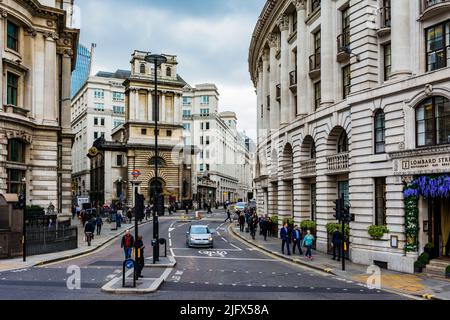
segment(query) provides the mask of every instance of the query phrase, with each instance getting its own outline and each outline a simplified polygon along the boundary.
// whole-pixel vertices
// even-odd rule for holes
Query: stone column
[[[312,104],[307,99],[307,83],[308,65],[308,61],[307,30],[305,22],[306,16],[306,8],[307,8],[305,0],[296,0],[295,3],[297,11],[297,37],[298,41],[297,54],[297,92],[298,102],[299,108],[298,113],[303,116],[308,114],[312,112],[311,108]]]
[[[258,66],[258,70],[257,89],[256,87],[257,93],[257,135],[258,143],[259,143],[264,135],[263,134],[263,117],[262,119],[263,99],[264,95],[263,88],[263,68],[261,62]]]
[[[134,97],[134,102],[135,116],[135,120],[143,120],[141,119],[140,118],[141,115],[140,108],[139,90],[135,89],[133,93]]]
[[[278,103],[276,99],[276,94],[277,76],[276,72],[277,68],[277,61],[276,57],[278,42],[278,34],[273,33],[269,36],[270,56],[270,77],[269,81],[270,85],[269,89],[270,97],[270,127],[271,131],[278,130],[280,123],[280,111]]]
[[[136,119],[135,106],[135,100],[134,89],[130,88],[128,92],[129,97],[128,102],[128,120],[133,121]]]
[[[327,106],[334,103],[334,63],[337,59],[334,55],[334,48],[336,45],[336,41],[333,37],[333,30],[334,26],[333,19],[333,11],[334,1],[323,1],[321,7],[321,19],[322,23],[321,28],[321,88],[322,100],[321,106]]]
[[[278,187],[277,183],[273,183],[269,182],[268,193],[268,207],[269,215],[278,215]]]
[[[161,95],[160,113],[160,121],[165,122],[166,120],[166,92],[162,92]]]
[[[271,113],[271,104],[270,106],[267,98],[270,94],[270,75],[269,71],[270,65],[269,58],[269,54],[268,50],[264,50],[263,56],[262,73],[262,91],[263,121],[262,126],[263,132],[263,136],[266,137],[271,128],[271,119],[270,121]]]
[[[153,91],[149,90],[148,91],[147,99],[148,107],[147,113],[148,113],[147,117],[149,122],[154,121],[153,116],[153,101],[152,92]]]
[[[56,62],[56,41],[58,38],[57,33],[48,32],[44,33],[45,43],[45,60],[44,83],[44,123],[56,125],[59,123],[55,120],[60,117],[59,116],[57,101],[58,94],[57,93],[57,83],[56,79],[57,73]]]
[[[23,107],[31,112],[27,115],[34,118],[33,111],[33,95],[34,97],[33,90],[33,72],[28,72],[25,77],[24,82],[24,103]],[[25,48],[24,57],[27,64],[34,66],[34,44],[37,34],[36,30],[32,29],[33,28],[28,28],[24,34],[25,44]],[[3,27],[3,23],[1,20],[0,23]],[[69,111],[70,109],[70,100],[69,102]],[[69,123],[70,121],[70,112],[69,114]]]
[[[392,50],[392,79],[406,77],[412,74],[411,67],[411,54],[410,31],[411,33],[409,16],[410,10],[410,0],[397,0],[391,2],[392,20],[391,36]]]
[[[176,93],[174,97],[174,118],[175,124],[181,124],[182,122],[182,115],[181,94]]]
[[[62,96],[60,97],[62,100],[62,109],[61,111],[62,117],[61,121],[64,134],[65,133],[71,133],[71,72],[72,74],[71,65],[71,56],[68,54],[72,52],[66,52],[61,56],[62,62]]]
[[[282,126],[289,123],[290,109],[290,99],[289,88],[290,84],[289,77],[289,56],[290,56],[288,43],[289,29],[289,16],[284,14],[278,22],[279,27],[281,32],[281,106],[281,110],[280,125]]]

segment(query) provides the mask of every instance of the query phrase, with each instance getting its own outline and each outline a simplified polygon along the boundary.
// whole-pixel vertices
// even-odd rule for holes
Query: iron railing
[[[350,33],[348,32],[344,32],[346,33],[340,34],[337,38],[337,43],[338,53],[347,52],[350,45]]]
[[[391,26],[391,7],[389,6],[385,6],[380,9],[380,13],[381,17],[380,21],[381,23],[380,27],[383,28],[390,28]]]
[[[423,11],[435,5],[443,3],[450,2],[450,0],[422,0],[422,11]]]
[[[55,227],[50,229],[46,228],[27,230],[27,255],[34,255],[50,253],[76,249],[78,246],[78,227],[69,227],[57,228]]]
[[[312,71],[317,70],[321,68],[321,54],[322,53],[318,52],[309,57],[310,67],[310,71]]]
[[[281,99],[281,84],[278,84],[276,87],[276,99],[279,100]]]
[[[295,70],[293,71],[291,71],[289,75],[290,75],[290,86],[294,86],[297,85],[297,71]]]

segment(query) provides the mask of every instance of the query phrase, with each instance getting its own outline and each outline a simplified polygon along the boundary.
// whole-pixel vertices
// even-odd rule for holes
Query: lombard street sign
[[[450,172],[450,154],[439,154],[427,156],[413,156],[401,159],[394,159],[394,175],[415,175],[424,174],[443,173]]]

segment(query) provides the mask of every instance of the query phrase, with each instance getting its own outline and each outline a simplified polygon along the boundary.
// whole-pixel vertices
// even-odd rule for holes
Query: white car
[[[189,248],[192,247],[206,247],[213,248],[214,244],[213,233],[206,225],[192,225],[186,233],[186,244]]]

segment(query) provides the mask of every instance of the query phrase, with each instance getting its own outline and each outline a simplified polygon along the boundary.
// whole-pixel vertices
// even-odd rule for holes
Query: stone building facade
[[[70,215],[71,201],[71,149],[73,137],[70,124],[70,101],[71,73],[75,64],[76,50],[78,44],[79,30],[72,28],[71,16],[73,1],[29,0],[14,1],[6,0],[0,2],[0,52],[2,60],[0,66],[0,82],[2,90],[0,107],[0,193],[19,193],[26,189],[28,205],[38,205],[47,209],[52,203],[63,221]]]
[[[427,243],[434,243],[434,258],[441,258],[449,254],[448,245],[450,208],[444,191],[429,195],[416,194],[418,216],[407,205],[412,198],[403,191],[418,185],[418,179],[446,181],[448,173],[450,113],[450,59],[450,1],[394,0],[328,0],[269,0],[266,4],[254,31],[249,54],[250,73],[258,93],[258,146],[255,184],[257,192],[258,210],[262,213],[294,218],[296,223],[313,219],[317,224],[317,249],[326,252],[329,248],[328,223],[335,223],[333,201],[342,193],[356,219],[350,223],[350,259],[356,263],[381,265],[390,269],[412,273],[414,262]],[[370,225],[386,226],[390,231],[378,240],[370,236],[368,230]]]

